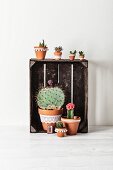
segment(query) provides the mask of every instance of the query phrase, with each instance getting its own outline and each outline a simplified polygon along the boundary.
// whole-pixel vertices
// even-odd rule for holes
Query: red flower
[[[75,105],[73,103],[69,103],[66,105],[66,109],[69,110],[74,109]]]

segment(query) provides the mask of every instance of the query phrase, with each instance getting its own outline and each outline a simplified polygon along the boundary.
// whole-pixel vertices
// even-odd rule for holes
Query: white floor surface
[[[10,127],[2,126],[0,129],[0,170],[113,170],[113,126],[89,126],[89,133],[85,134],[79,134],[75,136],[69,136],[64,138],[60,138],[56,137],[56,134],[42,134],[38,133],[32,134],[29,133],[29,129],[26,127]]]

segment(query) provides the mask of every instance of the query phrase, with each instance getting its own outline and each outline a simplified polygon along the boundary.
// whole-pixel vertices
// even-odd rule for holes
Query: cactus
[[[62,46],[58,46],[60,47],[55,47],[55,51],[60,52],[63,50]]]
[[[63,128],[63,122],[61,121],[57,121],[56,124],[56,128]]]
[[[70,51],[70,54],[72,54],[76,55],[77,51],[76,50],[74,51]]]
[[[39,43],[39,47],[42,47],[47,48],[47,44],[46,46],[44,39],[41,44],[41,42]]]
[[[67,110],[67,118],[69,119],[73,119],[74,117],[74,109],[70,109],[72,110]]]
[[[73,103],[69,103],[66,105],[67,113],[67,118],[69,119],[73,119],[74,117],[74,111],[75,105]]]
[[[44,88],[40,90],[36,97],[36,99],[37,103],[40,108],[46,110],[44,109],[48,110],[61,109],[62,105],[63,106],[65,98],[64,93],[59,87],[46,87],[48,88]]]
[[[85,55],[83,51],[79,51],[79,55],[84,57]]]

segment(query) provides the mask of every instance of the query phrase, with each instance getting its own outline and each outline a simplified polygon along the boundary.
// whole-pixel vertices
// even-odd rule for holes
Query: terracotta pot
[[[42,124],[44,130],[47,131],[48,124],[49,125],[53,126],[54,129],[55,127],[56,122],[60,120],[61,118],[62,112],[63,114],[63,109],[57,110],[45,110],[38,108],[38,112],[40,116]]]
[[[81,118],[76,116],[74,116],[74,119],[67,119],[66,117],[62,117],[61,120],[66,128],[67,128],[68,131],[67,132],[68,135],[76,135],[77,133],[78,128]]]
[[[69,58],[70,60],[74,60],[75,59],[75,55],[70,55]]]
[[[81,60],[84,60],[84,56],[79,56],[80,61]]]
[[[65,137],[66,135],[67,129],[65,128],[55,128],[55,132],[57,132],[57,136],[60,137]]]
[[[34,49],[35,47],[35,52],[37,59],[41,60],[45,59],[46,51],[47,53],[48,48],[40,47],[35,46]]]
[[[62,52],[58,51],[60,52],[55,51],[54,54],[56,60],[62,59],[61,58]]]

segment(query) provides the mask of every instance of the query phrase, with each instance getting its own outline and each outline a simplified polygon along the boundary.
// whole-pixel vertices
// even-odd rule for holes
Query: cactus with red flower
[[[73,103],[69,103],[66,105],[67,113],[67,118],[69,119],[73,119],[74,117],[74,111],[75,105]]]

